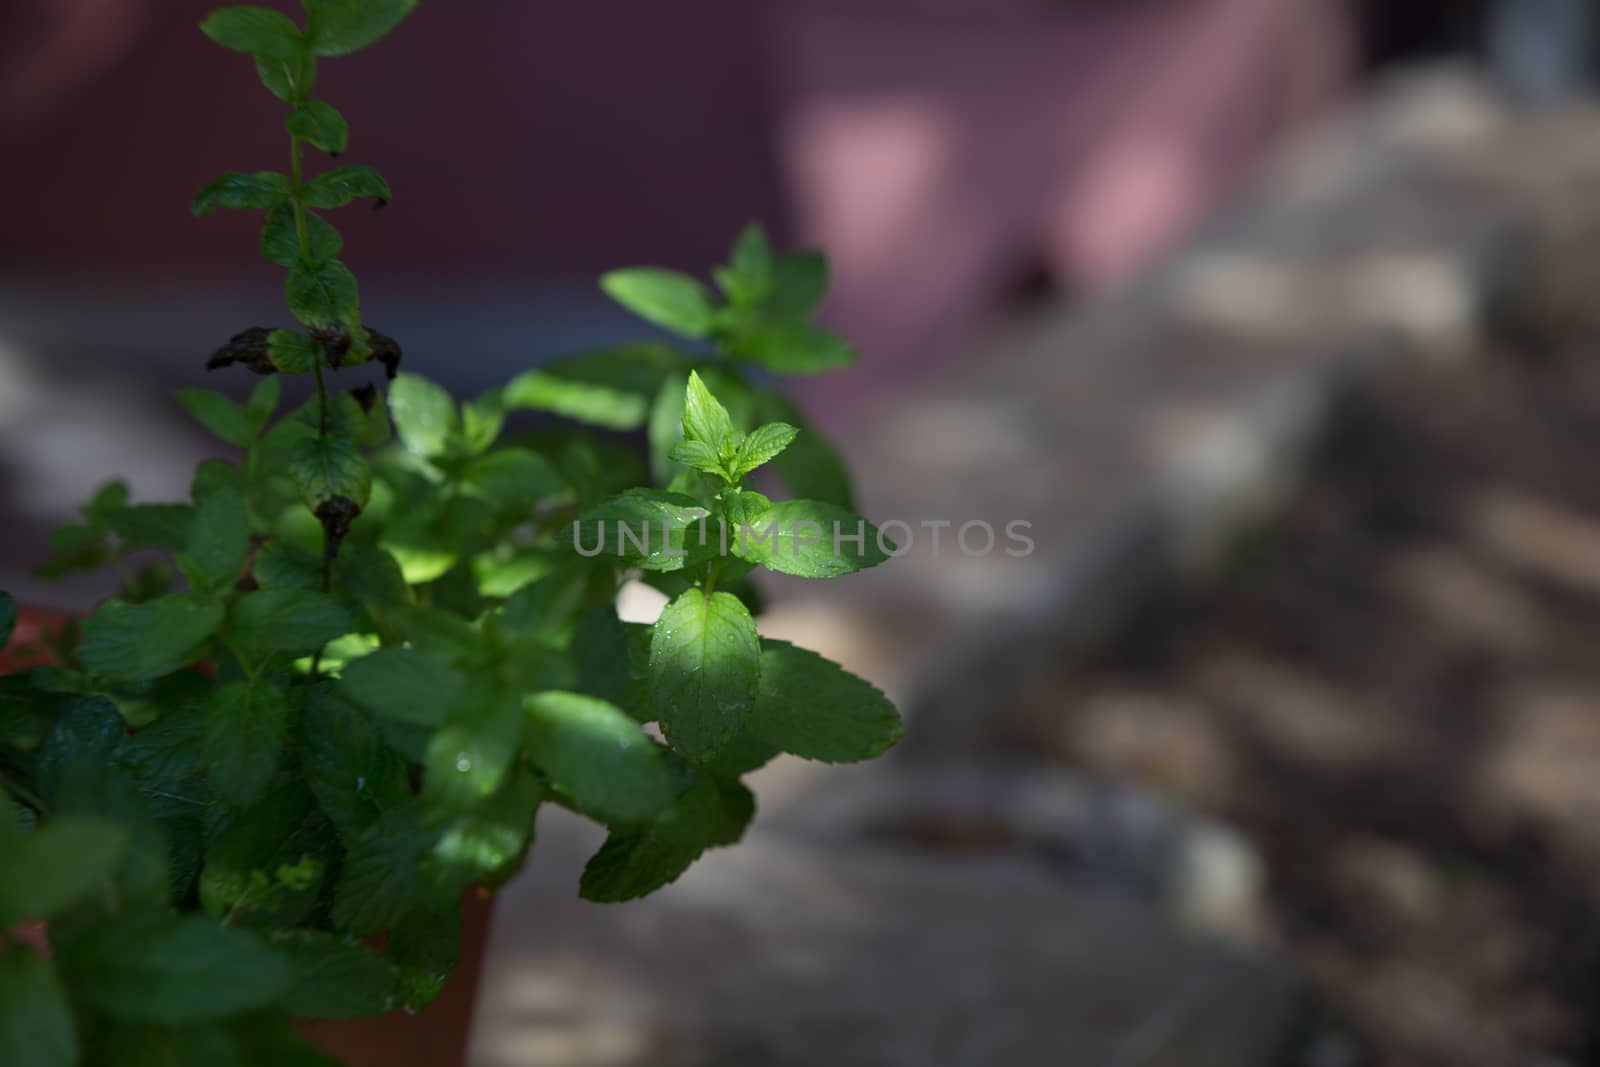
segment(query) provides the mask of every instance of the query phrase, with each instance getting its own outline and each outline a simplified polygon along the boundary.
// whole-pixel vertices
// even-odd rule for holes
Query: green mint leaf
[[[648,321],[683,336],[699,339],[709,335],[715,306],[712,294],[702,283],[682,273],[658,268],[634,268],[612,272],[603,276],[600,283],[604,292],[619,304]]]
[[[310,692],[301,720],[299,741],[303,772],[317,802],[342,835],[348,837],[373,825],[382,814],[405,805],[412,797],[405,762],[387,746],[362,710],[328,682]]]
[[[204,778],[201,744],[205,705],[213,683],[197,672],[184,671],[147,683],[123,687],[116,700],[123,718],[141,722],[133,736],[125,739],[112,757],[144,798],[152,815],[166,820],[196,817],[212,802],[211,791]]]
[[[246,408],[218,392],[204,389],[183,389],[176,392],[175,397],[180,405],[193,417],[224,442],[243,448],[249,446],[255,438],[257,428]]]
[[[751,735],[760,741],[806,759],[837,763],[870,759],[882,754],[902,736],[903,726],[894,705],[876,687],[816,653],[780,641],[764,640],[759,691],[748,729]]]
[[[229,1032],[235,1041],[243,1061],[240,1067],[342,1067],[342,1063],[315,1050],[282,1012],[267,1012],[248,1016],[230,1023]],[[185,1062],[204,1063],[208,1061],[195,1059]]]
[[[593,572],[581,565],[566,561],[565,566],[560,566],[515,591],[508,599],[497,617],[502,629],[519,637],[538,638],[552,648],[563,646],[577,615],[581,610],[588,594]]]
[[[253,174],[231,173],[218,178],[196,194],[192,204],[192,213],[197,217],[205,217],[218,208],[243,209],[270,209],[289,199],[291,188],[288,176],[274,172],[259,172]]]
[[[364,938],[390,929],[428,901],[421,875],[421,861],[434,842],[434,833],[425,827],[417,804],[413,802],[384,812],[373,824],[346,837],[348,849],[336,889],[332,916],[336,928]]]
[[[189,1067],[200,1063],[217,1067],[245,1067],[246,1061],[239,1046],[227,1029],[217,1025],[179,1026],[137,1024],[113,1020],[102,1020],[89,1033],[86,1061],[97,1065],[104,1064],[108,1067]]]
[[[282,383],[278,378],[269,376],[264,378],[254,386],[247,401],[246,410],[258,433],[264,427],[278,407],[281,397]]]
[[[708,848],[736,843],[754,814],[754,797],[744,786],[698,772],[674,805],[648,826],[613,832],[585,867],[580,883],[580,896],[594,902],[619,902],[641,897],[674,881]]]
[[[256,6],[234,6],[213,11],[201,24],[201,31],[213,41],[226,48],[264,59],[295,60],[306,53],[307,43],[296,23],[280,12]]]
[[[65,946],[60,957],[63,974],[75,995],[86,1003],[125,1021],[178,1025],[216,1020],[266,1006],[279,998],[288,988],[292,976],[283,958],[250,933],[223,927],[203,917],[150,916],[100,925]]]
[[[268,336],[268,356],[274,366],[282,373],[294,374],[310,372],[321,359],[321,346],[309,336],[288,329],[276,329]]]
[[[108,753],[89,742],[59,748],[53,784],[46,780],[44,753],[40,757],[36,784],[41,794],[54,805],[56,817],[83,816],[100,818],[121,825],[129,835],[129,846],[112,877],[115,897],[123,909],[128,911],[162,909],[187,890],[189,874],[171,860],[181,849],[172,831],[183,829],[176,821],[159,822],[128,774],[116,764],[115,752]],[[118,735],[126,734],[113,710]],[[51,742],[61,736],[53,733]]]
[[[47,560],[33,572],[40,578],[56,578],[79,571],[93,570],[105,565],[114,557],[114,552],[103,532],[84,524],[67,524],[53,529],[47,540]]]
[[[302,254],[292,204],[284,202],[269,209],[264,219],[261,234],[260,250],[263,257],[284,267],[292,267],[303,258],[316,264],[335,259],[343,249],[343,240],[337,229],[309,209],[304,211],[309,250]]]
[[[771,289],[773,282],[774,261],[770,244],[762,225],[753,222],[742,231],[733,247],[728,270],[719,273],[719,282],[730,299],[737,305],[753,304],[763,299]]]
[[[261,802],[244,811],[218,835],[207,850],[199,881],[199,901],[208,914],[233,924],[284,927],[301,921],[314,909],[337,856],[338,845],[332,825],[316,805],[306,786],[292,781],[269,792]]]
[[[330,410],[330,426],[363,448],[377,448],[388,442],[392,431],[387,408],[374,393],[368,393],[369,386],[361,386],[337,395]]]
[[[691,371],[687,383],[682,425],[684,441],[700,442],[720,454],[731,447],[735,431],[728,411],[709,390],[697,372]]]
[[[126,506],[129,499],[129,490],[127,484],[118,478],[103,484],[97,489],[89,502],[80,509],[85,519],[92,525],[97,526],[104,525],[108,513]]]
[[[361,198],[372,198],[380,208],[392,198],[391,190],[386,180],[374,168],[364,165],[345,165],[330,170],[319,175],[306,186],[302,195],[302,202],[308,207],[322,209],[339,208]]]
[[[186,553],[193,572],[202,579],[203,585],[195,591],[207,594],[226,590],[238,580],[244,567],[249,546],[250,524],[245,502],[242,496],[231,488],[224,488],[204,499],[197,508],[186,539]]]
[[[728,742],[742,727],[754,702],[760,667],[760,648],[754,621],[745,605],[729,593],[718,592],[708,597],[696,587],[685,592],[665,607],[652,632],[648,668],[656,715],[671,745],[695,760],[707,757]]]
[[[279,99],[285,103],[292,104],[310,95],[316,83],[316,61],[306,52],[300,58],[286,59],[276,59],[256,57],[256,71],[263,85]]]
[[[113,600],[104,603],[84,625],[84,637],[77,654],[82,667],[111,681],[130,681],[166,674],[185,665],[198,645],[215,632],[223,619],[222,605],[185,595],[174,595],[135,605]]]
[[[346,55],[367,47],[393,30],[417,6],[417,0],[304,0],[309,16],[307,32],[312,51],[319,56],[333,57]]]
[[[381,610],[396,607],[408,607],[415,603],[412,592],[406,583],[399,564],[391,553],[372,545],[356,544],[347,546],[341,555],[338,579],[345,591],[371,610]]]
[[[335,156],[347,151],[349,130],[347,120],[332,106],[322,101],[306,101],[295,108],[286,119],[286,127],[289,133],[305,140],[322,151]]]
[[[524,448],[505,447],[474,459],[462,472],[460,478],[463,491],[480,496],[501,506],[527,509],[540,500],[561,492],[566,486],[557,469],[543,456]]]
[[[770,293],[761,306],[762,316],[770,321],[793,320],[807,320],[814,314],[828,288],[829,272],[827,258],[817,251],[801,251],[782,255],[773,264],[773,283]]]
[[[190,496],[197,502],[224,487],[231,487],[241,492],[247,492],[250,487],[248,474],[239,464],[213,458],[201,460],[197,465],[191,481]]]
[[[75,765],[102,765],[110,762],[127,737],[127,725],[112,702],[102,697],[75,697],[66,700],[57,713],[56,720],[38,752],[34,773],[36,790],[47,800],[55,799]]]
[[[514,697],[485,682],[476,687],[464,701],[464,709],[433,734],[424,759],[423,797],[431,812],[462,813],[496,792],[505,780],[521,748],[524,732],[523,714]]]
[[[409,451],[425,458],[435,458],[446,454],[461,425],[456,406],[448,391],[420,375],[401,373],[389,384],[388,399],[392,421],[396,432]]]
[[[492,389],[469,401],[463,403],[461,412],[463,444],[467,453],[473,455],[481,454],[492,446],[503,428],[506,411],[503,389]]]
[[[703,522],[711,513],[690,497],[657,490],[633,489],[587,510],[558,535],[581,555],[606,560],[620,560],[653,571],[675,571],[683,568],[699,554],[716,551],[717,533]],[[701,532],[704,527],[706,544],[702,544]]]
[[[348,609],[335,597],[320,592],[294,589],[273,589],[245,593],[235,601],[228,616],[225,633],[230,642],[259,653],[279,652],[309,655],[325,644],[354,630],[355,622]]]
[[[424,872],[437,906],[453,907],[462,890],[474,886],[497,888],[511,878],[522,865],[533,836],[536,811],[544,796],[531,771],[519,769],[513,771],[500,791],[465,814],[446,823],[424,862]]]
[[[603,428],[624,431],[637,429],[644,425],[652,400],[666,378],[682,365],[682,357],[660,344],[635,344],[594,352],[527,371],[514,378],[503,391],[508,408],[545,411]]]
[[[314,262],[302,259],[293,263],[285,282],[285,296],[290,312],[302,323],[311,327],[345,326],[353,328],[359,324],[359,290],[356,278],[343,262],[336,259]]]
[[[866,520],[842,508],[819,501],[792,500],[775,503],[754,522],[734,532],[732,551],[739,557],[776,572],[808,578],[830,578],[862,570],[886,561],[889,557],[880,545],[880,531]]]
[[[266,680],[242,681],[223,683],[214,690],[205,713],[203,749],[208,779],[220,797],[236,807],[248,807],[260,799],[275,772],[287,729],[289,709],[285,694]]]
[[[54,724],[53,706],[57,699],[54,695],[38,691],[23,676],[11,676],[11,682],[0,689],[0,746],[6,746],[23,753],[35,753],[48,735]],[[5,795],[0,790],[0,800]]]
[[[671,781],[657,745],[642,732],[637,722],[617,707],[602,700],[573,693],[547,692],[528,698],[526,705],[530,757],[575,808],[604,822],[645,822],[654,818],[674,801]]]
[[[732,741],[712,757],[700,765],[709,772],[727,778],[737,778],[762,767],[782,753],[780,748],[758,739],[746,731],[735,736]]]
[[[787,449],[799,435],[800,431],[793,426],[780,422],[763,424],[751,432],[739,446],[735,457],[734,468],[737,475],[742,476],[769,462]]]
[[[771,501],[761,493],[751,490],[740,490],[723,493],[723,510],[728,524],[731,529],[728,535],[731,549],[741,528],[751,526],[773,506]]]
[[[313,590],[319,588],[321,579],[321,564],[316,558],[293,547],[280,540],[273,540],[258,551],[254,560],[252,575],[261,589],[292,589]]]
[[[738,477],[731,475],[719,452],[709,444],[698,440],[681,440],[669,452],[670,459],[698,471],[722,478],[726,482],[736,482]]]
[[[460,955],[462,933],[460,908],[449,908],[442,914],[434,914],[424,910],[412,913],[390,932],[386,952],[398,975],[400,1000],[407,1011],[419,1012],[436,998],[454,970]],[[531,811],[527,822],[531,826]]]
[[[52,819],[38,829],[28,833],[0,833],[6,852],[5,868],[0,873],[0,930],[24,921],[50,919],[106,883],[121,860],[128,845],[127,831],[113,823],[93,818],[64,816]],[[9,803],[2,814],[11,818]]]
[[[385,614],[384,621],[393,628],[396,634],[430,656],[448,660],[453,663],[472,665],[480,659],[484,642],[479,631],[471,622],[449,611],[430,607],[399,607]]]
[[[386,648],[346,663],[342,669],[341,685],[351,698],[377,715],[427,727],[436,727],[443,723],[466,692],[464,680],[457,672],[436,662],[427,660],[411,649]]]
[[[757,361],[769,369],[786,374],[812,374],[849,366],[856,362],[857,354],[853,346],[836,334],[803,322],[781,322],[759,328],[740,341],[735,354]]]
[[[289,473],[303,501],[314,511],[319,505],[336,497],[348,498],[362,508],[369,501],[372,485],[371,468],[352,439],[341,436],[304,438],[294,446],[290,459]]]
[[[115,532],[123,544],[129,547],[153,548],[176,552],[183,549],[187,543],[189,528],[194,518],[196,508],[181,504],[143,504],[114,510],[106,515],[107,525]]]
[[[77,1033],[69,1001],[53,967],[28,944],[11,944],[0,956],[0,1063],[31,1067],[76,1067],[80,1063]]]
[[[318,930],[298,929],[281,932],[272,937],[272,945],[286,955],[294,978],[282,1006],[296,1018],[346,1020],[383,1014],[397,1006],[399,995],[399,973],[386,957],[359,941]]]

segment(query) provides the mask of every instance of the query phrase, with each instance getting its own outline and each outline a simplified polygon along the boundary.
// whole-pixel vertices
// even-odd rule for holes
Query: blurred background
[[[833,653],[889,688],[911,711],[911,738],[892,772],[776,771],[762,794],[771,834],[653,901],[601,913],[573,901],[557,827],[549,866],[502,902],[475,1064],[806,1063],[1600,1065],[1600,431],[1600,374],[1588,312],[1600,274],[1592,92],[1597,8],[1588,0],[620,0],[427,2],[380,49],[325,66],[319,91],[351,119],[350,161],[379,165],[396,193],[385,211],[340,216],[369,322],[403,340],[407,368],[471,393],[544,361],[641,334],[594,286],[601,270],[651,263],[704,273],[752,217],[787,244],[825,247],[834,270],[824,321],[858,343],[861,364],[798,389],[861,471],[864,510],[876,520],[1032,522],[1039,553],[977,562],[925,548],[816,603],[778,587],[772,629]],[[33,577],[48,531],[109,476],[125,476],[141,501],[186,496],[193,461],[217,448],[169,400],[174,386],[248,387],[205,377],[205,356],[241,327],[281,322],[280,269],[257,259],[254,217],[189,218],[189,196],[221,171],[282,167],[279,104],[195,29],[210,0],[4,0],[0,23],[0,582],[26,601],[81,609],[103,590]],[[647,981],[673,944],[647,933],[688,914],[695,973]],[[738,994],[749,1013],[726,1034],[711,1001]]]

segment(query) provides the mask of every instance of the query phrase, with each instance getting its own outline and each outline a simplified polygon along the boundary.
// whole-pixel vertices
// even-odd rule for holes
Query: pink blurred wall
[[[394,185],[396,199],[380,220],[342,212],[356,266],[404,273],[593,271],[626,262],[665,258],[696,267],[712,262],[746,218],[779,215],[781,205],[753,4],[740,0],[664,4],[625,0],[550,3],[521,0],[425,1],[411,18],[373,52],[322,63],[319,93],[346,113],[354,129],[348,161],[377,163]],[[251,262],[250,219],[190,221],[186,198],[219,171],[285,167],[282,106],[258,86],[248,59],[214,47],[195,28],[213,0],[7,0],[0,7],[0,192],[11,209],[0,235],[0,267],[96,267],[212,271]]]
[[[791,0],[769,28],[768,39],[778,69],[781,152],[799,237],[826,246],[835,259],[838,288],[827,309],[832,321],[874,353],[873,373],[890,378],[933,353],[956,352],[1017,278],[1041,266],[1066,288],[1103,292],[1135,277],[1203,218],[1278,137],[1312,120],[1343,95],[1354,68],[1353,19],[1344,0],[1174,0],[1159,2],[1008,3],[1008,11],[973,18],[974,3],[955,4],[964,15],[910,14],[887,3],[835,4]]]
[[[430,0],[375,52],[323,64],[322,93],[353,121],[351,160],[379,163],[397,193],[385,213],[340,212],[356,270],[431,277],[589,273],[626,263],[657,262],[704,270],[747,218],[760,217],[833,255],[837,287],[825,315],[863,346],[866,369],[844,379],[843,390],[956,351],[1005,304],[1018,274],[1043,266],[1067,287],[1101,291],[1130,279],[1195,225],[1274,139],[1312,118],[1343,92],[1354,62],[1347,0],[1067,0],[587,0],[581,3]],[[250,217],[190,221],[186,196],[220,170],[283,167],[282,107],[256,85],[248,60],[213,47],[194,28],[212,0],[11,0],[0,7],[0,190],[11,210],[0,234],[0,271],[224,272],[255,264]],[[833,396],[828,408],[845,413],[851,397]]]

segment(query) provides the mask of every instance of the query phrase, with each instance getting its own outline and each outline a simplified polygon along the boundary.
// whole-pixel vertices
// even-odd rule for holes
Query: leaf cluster
[[[602,288],[641,317],[695,345],[650,341],[547,363],[464,403],[422,376],[398,372],[399,344],[365,324],[339,234],[321,212],[391,192],[377,171],[349,164],[307,176],[304,148],[337,156],[349,147],[349,124],[314,93],[318,62],[366,47],[398,25],[416,0],[305,0],[304,22],[265,7],[224,7],[201,26],[213,41],[251,57],[263,84],[288,107],[289,171],[224,175],[195,198],[197,216],[222,208],[262,212],[261,253],[286,269],[285,302],[298,327],[248,329],[219,348],[208,365],[262,376],[243,404],[216,390],[182,390],[177,402],[234,453],[199,464],[185,501],[136,504],[123,482],[108,483],[51,541],[42,576],[112,568],[119,590],[79,626],[25,655],[48,664],[0,678],[0,1063],[48,1067],[184,1064],[290,1067],[330,1064],[297,1037],[291,1018],[350,1018],[424,1006],[442,989],[459,951],[461,894],[504,884],[527,860],[539,809],[559,805],[602,823],[609,833],[577,887],[591,901],[626,901],[671,883],[705,851],[737,842],[755,809],[741,777],[782,753],[831,762],[867,760],[896,742],[902,724],[882,692],[820,656],[758,634],[753,569],[825,579],[876,565],[891,548],[853,507],[840,457],[766,377],[844,366],[854,352],[810,321],[827,285],[819,253],[775,254],[758,225],[743,232],[711,287],[678,273],[644,267],[606,275]],[[656,585],[670,600],[652,626],[621,621],[614,600],[630,579]],[[334,376],[375,359],[387,380],[338,391]],[[310,375],[316,394],[285,411],[281,378]],[[560,419],[532,433],[512,433],[508,419],[528,410]],[[0,593],[0,648],[9,641],[16,605]],[[20,932],[48,922],[49,959]],[[645,458],[613,432],[640,430],[649,442]]]

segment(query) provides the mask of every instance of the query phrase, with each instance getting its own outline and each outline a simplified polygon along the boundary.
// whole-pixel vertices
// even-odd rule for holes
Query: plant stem
[[[291,172],[294,191],[292,207],[301,260],[309,260],[311,251],[302,193],[304,188],[303,175],[303,151],[300,137],[291,134]],[[313,373],[317,391],[319,436],[326,438],[329,428],[329,403],[327,387],[319,355],[313,363]],[[322,563],[321,588],[324,593],[330,593],[332,588],[333,553],[325,549]],[[318,678],[322,653],[320,647],[313,656],[310,673],[313,682]]]
[[[302,260],[309,260],[311,251],[305,209],[301,196],[303,189],[303,152],[301,140],[298,136],[291,134],[291,172],[294,191],[292,206],[299,252]],[[325,437],[328,431],[328,395],[320,359],[312,363],[318,396],[319,433]]]

